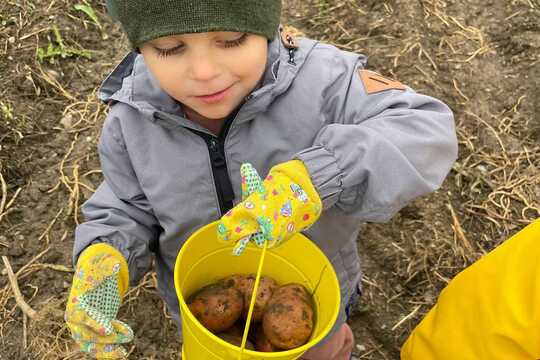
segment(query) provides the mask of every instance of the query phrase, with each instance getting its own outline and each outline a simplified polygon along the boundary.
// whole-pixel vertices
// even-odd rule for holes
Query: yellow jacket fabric
[[[437,303],[414,330],[401,349],[401,360],[525,360],[540,359],[540,220],[537,220],[456,276],[442,292]]]

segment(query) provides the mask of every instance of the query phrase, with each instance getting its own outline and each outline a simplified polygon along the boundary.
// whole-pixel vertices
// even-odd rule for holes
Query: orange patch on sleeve
[[[365,89],[368,94],[371,94],[393,89],[400,90],[406,90],[405,85],[398,81],[389,79],[371,71],[361,69],[358,72],[361,79],[363,83]]]

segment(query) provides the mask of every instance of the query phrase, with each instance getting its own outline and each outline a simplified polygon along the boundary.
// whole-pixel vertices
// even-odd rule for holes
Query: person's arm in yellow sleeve
[[[455,277],[442,292],[437,303],[411,334],[401,349],[401,360],[533,360],[540,359],[540,220],[537,220]]]

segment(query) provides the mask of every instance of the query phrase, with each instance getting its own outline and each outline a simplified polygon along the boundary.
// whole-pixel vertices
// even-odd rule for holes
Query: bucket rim
[[[202,331],[213,339],[230,350],[238,351],[240,347],[225,341],[204,327],[191,312],[188,307],[183,295],[179,288],[179,274],[180,260],[189,246],[186,246],[196,238],[201,233],[212,227],[216,227],[219,220],[217,220],[201,227],[192,234],[183,244],[176,258],[173,277],[174,277],[175,292],[179,301],[181,316],[187,316],[192,323]],[[331,319],[326,326],[322,329],[320,334],[308,341],[307,343],[293,349],[274,352],[263,352],[246,349],[242,352],[248,355],[259,355],[264,354],[265,358],[281,358],[285,356],[302,354],[317,344],[327,336],[337,320],[340,309],[340,305],[332,312]],[[338,277],[333,266],[328,258],[320,248],[302,233],[296,234],[306,239],[323,257],[328,269],[332,273],[335,280],[335,290],[339,299],[339,303],[341,303],[341,295]],[[234,244],[231,244],[232,251]],[[184,309],[188,311],[181,311]]]

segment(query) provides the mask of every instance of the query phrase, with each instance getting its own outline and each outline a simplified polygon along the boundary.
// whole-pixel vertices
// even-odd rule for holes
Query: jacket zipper
[[[218,136],[213,136],[209,134],[192,129],[188,129],[203,138],[208,148],[215,187],[218,199],[221,215],[223,215],[233,207],[234,194],[233,186],[229,177],[224,148],[227,134],[237,114],[239,109],[237,109],[226,119]]]
[[[214,180],[219,203],[220,210],[222,216],[233,207],[234,191],[229,177],[224,150],[224,138],[218,138],[212,138],[206,143],[208,144]]]
[[[241,108],[248,101],[256,97],[252,93],[246,97],[245,101],[236,108],[227,118],[224,122],[222,129],[217,137],[208,133],[185,127],[188,130],[201,137],[205,142],[208,148],[215,188],[219,204],[219,209],[222,216],[233,208],[234,194],[233,186],[229,177],[224,148],[226,137]],[[169,118],[155,113],[154,117],[168,121]]]

